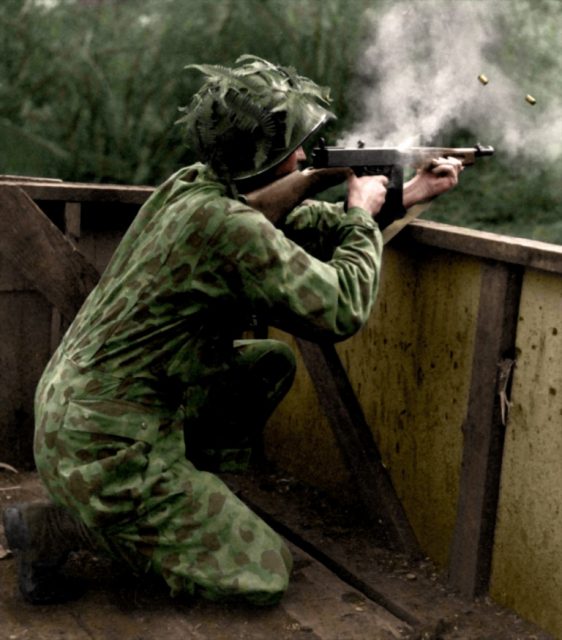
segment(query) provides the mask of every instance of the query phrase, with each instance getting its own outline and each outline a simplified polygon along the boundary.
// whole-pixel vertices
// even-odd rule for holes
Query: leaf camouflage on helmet
[[[186,107],[179,109],[186,114],[176,122],[183,126],[187,145],[195,151],[200,160],[210,165],[217,174],[228,181],[255,177],[268,171],[284,160],[314,132],[335,116],[319,103],[328,105],[330,101],[329,90],[298,74],[294,68],[275,65],[256,56],[244,55],[236,60],[237,67],[231,68],[219,65],[187,65],[185,69],[197,69],[208,78]]]

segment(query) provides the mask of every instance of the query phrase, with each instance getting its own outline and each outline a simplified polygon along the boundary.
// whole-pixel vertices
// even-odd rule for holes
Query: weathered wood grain
[[[76,249],[73,245],[22,190],[17,187],[5,185],[0,188],[0,253],[13,264],[38,291],[58,309],[66,319],[70,320],[74,317],[87,295],[99,278],[99,274]]]
[[[505,264],[489,263],[483,268],[470,391],[466,419],[463,426],[464,440],[458,509],[450,557],[450,582],[465,595],[471,597],[485,590],[489,582],[498,499],[506,418],[510,389],[509,372],[505,365],[515,360],[515,343],[522,278],[522,269]]]
[[[318,344],[299,339],[297,343],[316,389],[321,407],[329,420],[344,460],[367,512],[367,517],[371,519],[374,525],[380,527],[380,518],[388,529],[388,544],[413,556],[419,555],[421,550],[388,474],[382,463],[381,457],[369,427],[366,422],[362,410],[334,346],[330,344]]]

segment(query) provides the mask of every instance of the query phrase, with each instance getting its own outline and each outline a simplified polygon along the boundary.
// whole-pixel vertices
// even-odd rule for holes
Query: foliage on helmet
[[[230,68],[219,65],[188,65],[186,69],[195,69],[206,75],[206,80],[189,105],[180,110],[186,114],[177,121],[184,126],[186,142],[202,160],[208,163],[221,175],[234,179],[256,176],[270,169],[290,155],[312,132],[335,116],[319,103],[330,104],[329,90],[298,74],[293,68],[278,66],[255,56],[245,55],[237,59],[238,67]]]

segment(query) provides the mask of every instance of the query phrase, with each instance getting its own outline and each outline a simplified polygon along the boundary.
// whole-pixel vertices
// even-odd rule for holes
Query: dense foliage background
[[[374,0],[5,0],[0,5],[0,173],[49,176],[70,180],[146,184],[157,184],[178,167],[192,160],[174,123],[178,116],[178,106],[186,104],[199,85],[198,73],[183,71],[185,64],[203,62],[230,64],[242,53],[252,53],[295,68],[331,89],[338,121],[326,135],[333,142],[363,116],[365,86],[377,91],[377,74],[366,74],[363,57],[378,17],[392,4],[404,6],[405,19],[416,20],[415,2]],[[433,204],[426,217],[467,226],[562,243],[562,155],[552,154],[543,161],[499,153],[463,174],[462,187]],[[482,4],[508,3],[512,9],[490,19],[492,28],[503,36],[489,52],[504,71],[516,73],[522,85],[535,86],[538,75],[544,79],[549,101],[559,101],[562,93],[558,88],[561,54],[562,3],[557,0],[471,0]],[[428,140],[424,144],[462,145],[475,143],[475,133],[466,122],[452,122],[438,141]],[[535,123],[546,100],[539,101],[532,113]],[[544,117],[554,118],[562,112],[550,109]],[[442,8],[459,0],[440,0]]]

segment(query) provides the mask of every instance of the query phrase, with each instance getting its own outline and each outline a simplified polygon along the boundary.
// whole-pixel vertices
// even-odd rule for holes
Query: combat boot
[[[62,574],[61,570],[71,551],[94,550],[96,545],[92,534],[84,525],[63,508],[48,502],[19,503],[6,508],[3,513],[3,522],[6,539],[18,562],[19,588],[24,598],[32,604],[47,604],[64,602],[76,598],[84,592],[83,584]]]

